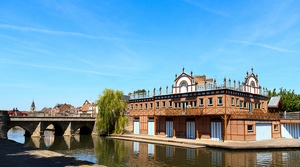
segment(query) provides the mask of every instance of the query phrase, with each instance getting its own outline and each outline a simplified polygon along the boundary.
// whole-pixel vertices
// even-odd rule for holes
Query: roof
[[[123,100],[128,102],[130,100],[130,96],[126,95],[123,95]]]
[[[31,105],[31,107],[35,107],[35,105],[34,100]]]
[[[279,108],[279,106],[281,102],[281,96],[277,96],[275,97],[271,97],[271,98],[268,104],[268,108]]]

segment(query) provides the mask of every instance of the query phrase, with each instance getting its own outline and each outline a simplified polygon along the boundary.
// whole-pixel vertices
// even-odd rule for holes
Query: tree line
[[[275,87],[273,90],[269,90],[268,93],[268,97],[270,101],[271,97],[277,96],[281,96],[283,107],[284,108],[280,111],[284,111],[291,112],[300,111],[300,94],[297,94],[293,91],[295,90],[287,90],[283,88],[280,88],[278,92],[277,91]]]

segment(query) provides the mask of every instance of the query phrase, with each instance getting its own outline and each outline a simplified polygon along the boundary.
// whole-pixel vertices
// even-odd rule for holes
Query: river
[[[24,137],[24,130],[17,128],[11,128],[8,133],[8,138],[17,142],[28,145],[61,153],[75,157],[82,160],[86,160],[94,163],[111,167],[112,166],[139,166],[160,166],[164,167],[171,166],[194,167],[224,166],[231,167],[246,167],[263,166],[267,167],[276,166],[299,166],[300,149],[280,150],[272,150],[234,151],[219,149],[204,148],[196,149],[185,148],[170,146],[129,141],[112,139],[87,135],[76,135],[72,137],[60,136],[55,137],[51,131],[45,131],[45,137],[37,138]]]

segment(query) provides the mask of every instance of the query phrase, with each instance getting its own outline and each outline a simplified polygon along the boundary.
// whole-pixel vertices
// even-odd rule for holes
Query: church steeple
[[[35,104],[33,100],[32,103],[30,107],[30,112],[35,112],[36,110]]]

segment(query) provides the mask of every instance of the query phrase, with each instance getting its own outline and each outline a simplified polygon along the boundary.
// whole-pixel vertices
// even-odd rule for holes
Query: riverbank
[[[197,148],[206,147],[226,149],[233,150],[249,150],[260,149],[258,150],[265,149],[300,149],[300,139],[276,139],[256,141],[246,141],[248,142],[240,141],[227,141],[223,142],[223,141],[201,140],[192,139],[176,138],[170,138],[159,136],[135,134],[125,134],[121,135],[112,135],[108,136],[108,138],[117,139],[127,140],[140,142],[144,142],[158,144],[170,145],[179,147],[192,148]]]
[[[87,166],[104,167],[101,165],[95,164],[91,162],[85,161],[80,160],[70,156],[47,150],[43,150],[28,146],[21,144],[11,140],[1,139],[0,140],[0,162],[1,162],[0,166],[5,167],[19,166],[26,167],[38,166],[49,167],[69,167],[76,166],[89,167]]]

